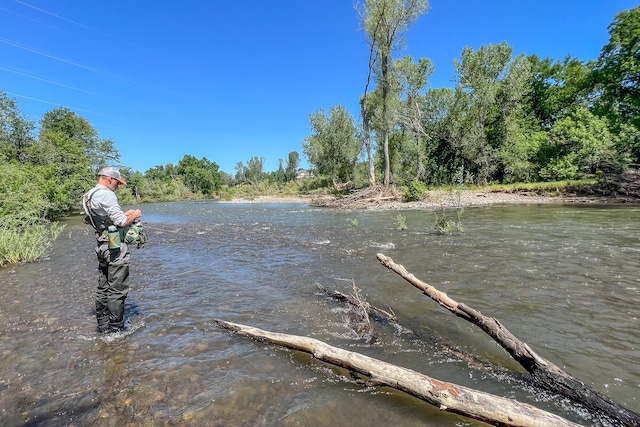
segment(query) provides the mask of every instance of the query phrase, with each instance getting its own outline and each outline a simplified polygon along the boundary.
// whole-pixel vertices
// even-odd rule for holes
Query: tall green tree
[[[500,44],[485,45],[475,52],[470,46],[463,49],[461,60],[454,62],[459,84],[467,98],[467,107],[464,132],[462,139],[461,153],[466,162],[465,169],[474,174],[478,182],[489,180],[498,167],[499,161],[497,151],[507,140],[513,130],[514,123],[508,120],[515,117],[521,99],[525,93],[530,71],[529,64],[523,56],[512,59],[512,48],[504,42]]]
[[[88,120],[67,108],[60,107],[46,113],[41,119],[40,136],[42,140],[42,135],[51,132],[58,132],[82,147],[83,151],[89,162],[89,166],[93,174],[97,173],[99,169],[107,165],[117,165],[120,160],[120,154],[112,140],[99,138],[98,133]]]
[[[555,123],[559,119],[565,116],[575,105],[588,105],[591,91],[591,85],[589,80],[590,70],[583,62],[569,56],[560,61],[549,58],[540,59],[536,54],[527,57],[531,70],[529,86],[530,90],[524,95],[522,105],[524,114],[536,120],[539,125],[543,130],[548,131]]]
[[[608,44],[603,47],[594,68],[594,76],[595,82],[602,93],[600,105],[602,111],[612,120],[633,124],[636,128],[640,128],[640,6],[621,12],[615,16],[614,20],[608,27],[610,37]]]
[[[28,152],[29,161],[40,168],[42,174],[46,180],[46,190],[50,203],[50,208],[47,214],[48,218],[57,218],[78,207],[81,196],[95,181],[96,166],[91,163],[90,153],[99,139],[96,131],[86,119],[65,108],[58,108],[44,114],[40,121],[40,130],[37,143],[29,147]]]
[[[33,135],[35,126],[34,122],[28,120],[21,114],[15,101],[7,96],[5,92],[0,91],[0,160],[16,160],[23,163],[26,159],[25,151],[36,141]]]
[[[384,158],[384,185],[388,186],[390,182],[389,136],[393,126],[393,112],[390,105],[393,96],[392,79],[393,53],[404,44],[404,38],[408,29],[428,8],[428,0],[366,0],[363,9],[363,21],[370,45],[369,77],[371,73],[371,68],[375,66],[375,72],[378,76],[381,98],[381,128],[378,133],[381,139]],[[366,107],[367,95],[365,89],[365,94],[360,103]],[[370,113],[365,108],[363,121]]]
[[[434,66],[428,58],[421,58],[416,64],[412,57],[408,56],[401,59],[393,65],[398,79],[403,100],[400,115],[400,121],[408,130],[408,143],[401,147],[399,151],[403,154],[401,161],[406,164],[402,169],[412,174],[414,181],[424,180],[426,172],[424,157],[426,153],[426,137],[428,136],[423,119],[424,115],[423,92],[428,87],[428,80],[434,71]]]
[[[285,172],[287,180],[290,181],[295,180],[297,175],[297,171],[300,164],[300,156],[297,151],[293,151],[289,153],[287,160]]]
[[[198,159],[194,156],[190,155],[185,155],[176,166],[176,171],[184,183],[195,193],[200,193],[206,196],[211,196],[220,189],[220,181],[219,166],[214,162],[210,161],[205,157]]]
[[[310,116],[310,123],[314,134],[304,139],[303,146],[303,151],[310,163],[321,174],[325,174],[330,177],[335,188],[341,182],[346,182],[352,178],[355,165],[361,146],[354,120],[348,111],[343,106],[337,105],[330,108],[328,117],[322,109]]]
[[[262,181],[265,177],[264,166],[265,158],[255,156],[250,158],[244,170],[244,179],[252,185],[256,185]]]
[[[246,181],[245,176],[245,167],[243,163],[244,162],[237,162],[235,166],[235,172],[236,170],[235,177],[235,183],[237,184],[241,184],[245,182]]]
[[[170,182],[178,177],[178,173],[176,169],[176,166],[171,163],[164,165],[160,165],[153,167],[149,169],[144,173],[144,177],[149,180],[155,181],[159,181]]]

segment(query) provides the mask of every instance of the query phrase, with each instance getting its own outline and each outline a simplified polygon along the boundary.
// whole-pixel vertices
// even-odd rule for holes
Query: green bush
[[[435,211],[435,222],[434,227],[436,231],[440,234],[451,234],[455,231],[462,232],[463,228],[460,219],[461,213],[459,209],[457,212],[457,220],[453,220],[447,217],[444,207],[441,207],[440,211]]]
[[[403,200],[406,202],[419,201],[425,198],[427,194],[427,188],[426,184],[420,181],[413,181],[408,184],[403,194]]]

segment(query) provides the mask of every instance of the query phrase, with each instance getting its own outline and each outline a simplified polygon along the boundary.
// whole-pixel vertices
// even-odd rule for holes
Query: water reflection
[[[387,388],[367,389],[346,372],[301,354],[238,337],[214,326],[217,318],[280,332],[309,336],[416,370],[433,377],[528,402],[584,424],[574,408],[527,387],[514,372],[522,372],[506,353],[479,330],[443,310],[401,279],[380,266],[374,254],[383,252],[421,279],[487,315],[494,316],[541,355],[633,410],[640,411],[640,373],[637,368],[640,342],[638,268],[640,210],[633,207],[525,206],[466,209],[463,218],[464,233],[446,236],[433,233],[433,212],[403,211],[409,230],[399,231],[393,219],[398,212],[334,211],[295,205],[240,205],[199,202],[146,205],[144,210],[150,244],[133,254],[131,291],[127,312],[131,334],[111,339],[96,337],[92,308],[96,273],[91,232],[72,220],[44,261],[0,270],[0,344],[1,358],[0,404],[5,425],[210,425],[214,426],[297,425],[370,425],[383,422],[398,425],[482,425],[441,411]],[[402,325],[416,333],[377,324],[377,340],[368,343],[356,335],[344,306],[318,291],[316,284],[349,293],[355,283],[372,304],[395,311]],[[479,363],[460,360],[449,348],[479,358]]]

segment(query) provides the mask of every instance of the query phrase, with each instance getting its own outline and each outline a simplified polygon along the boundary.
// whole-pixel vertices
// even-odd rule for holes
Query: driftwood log
[[[533,406],[510,399],[497,396],[458,385],[437,380],[415,371],[357,353],[337,348],[318,340],[307,337],[271,332],[252,327],[220,320],[215,321],[222,327],[235,331],[241,335],[311,354],[317,359],[361,374],[369,378],[368,385],[375,386],[388,386],[404,392],[431,404],[444,411],[458,414],[494,425],[503,426],[515,426],[558,427],[578,425],[554,414],[549,413]]]
[[[632,411],[615,402],[608,397],[573,377],[551,362],[534,353],[528,345],[517,338],[510,332],[495,318],[486,316],[466,305],[456,301],[434,287],[423,282],[410,273],[401,265],[394,262],[391,258],[380,253],[376,255],[382,265],[395,272],[436,302],[457,316],[474,324],[490,336],[501,346],[531,375],[533,383],[542,388],[561,395],[581,405],[596,415],[608,418],[612,424],[621,426],[640,427],[640,414]]]

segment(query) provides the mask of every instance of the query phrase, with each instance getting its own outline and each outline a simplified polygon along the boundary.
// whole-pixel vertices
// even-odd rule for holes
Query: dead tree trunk
[[[404,392],[431,404],[443,410],[498,426],[516,426],[557,427],[578,425],[558,416],[539,409],[533,406],[510,399],[497,396],[454,384],[440,381],[415,371],[395,365],[357,353],[336,348],[316,339],[267,331],[239,324],[216,320],[220,326],[235,331],[240,335],[253,338],[311,354],[317,359],[357,372],[370,378],[368,384],[374,386],[388,386]]]
[[[495,318],[485,316],[473,309],[448,297],[446,293],[442,292],[418,279],[401,265],[394,262],[391,258],[379,253],[377,257],[381,264],[398,274],[429,297],[454,314],[476,325],[489,335],[500,345],[525,369],[530,373],[534,383],[540,387],[568,398],[581,405],[598,415],[608,417],[613,424],[634,427],[640,427],[640,414],[634,412],[613,401],[608,397],[571,376],[556,365],[534,353],[527,344],[521,341],[512,334]]]

